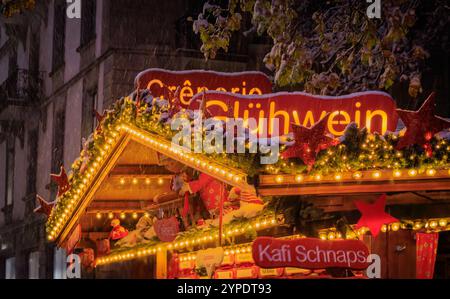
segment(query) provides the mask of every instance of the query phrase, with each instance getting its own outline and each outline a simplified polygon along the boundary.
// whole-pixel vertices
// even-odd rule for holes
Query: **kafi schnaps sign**
[[[362,241],[356,240],[325,240],[313,238],[303,238],[292,240],[283,240],[270,237],[259,237],[253,242],[252,249],[253,258],[257,266],[264,268],[293,267],[308,269],[345,268],[357,270],[361,270],[366,269],[369,265],[369,251],[366,245]]]
[[[225,92],[236,93],[243,95],[260,95],[272,92],[272,84],[270,80],[264,73],[253,71],[245,72],[227,73],[201,70],[175,71],[153,68],[144,71],[137,75],[134,85],[140,89],[150,89],[154,97],[168,97],[168,89],[174,93],[179,86],[180,91],[179,95],[181,103],[184,107],[188,106],[192,97],[197,94],[209,90],[213,90]]]
[[[214,91],[209,91],[202,94],[197,94],[193,99],[191,109],[197,108],[201,99],[206,98],[208,111],[215,117],[225,121],[227,117],[240,118],[244,120],[252,118],[257,120],[258,132],[262,134],[274,135],[274,119],[279,118],[278,133],[282,135],[292,132],[292,123],[309,127],[317,122],[328,113],[330,113],[327,122],[327,131],[335,136],[342,136],[347,125],[352,122],[356,123],[359,127],[365,127],[372,133],[377,132],[383,134],[387,131],[396,131],[398,119],[395,103],[391,96],[384,92],[372,91],[355,93],[344,96],[333,97],[329,96],[318,96],[300,92],[284,92],[252,96],[247,96]]]

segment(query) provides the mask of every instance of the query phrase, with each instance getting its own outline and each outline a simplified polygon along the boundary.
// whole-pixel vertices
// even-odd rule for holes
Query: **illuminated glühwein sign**
[[[366,269],[369,265],[368,259],[369,255],[369,251],[366,245],[360,240],[325,240],[314,238],[303,238],[292,240],[287,240],[277,239],[270,237],[259,237],[253,242],[252,249],[252,254],[256,265],[265,268],[294,267],[308,269],[345,268],[360,270]]]
[[[268,125],[268,135],[273,135],[274,129],[273,119],[279,118],[279,134],[284,135],[292,131],[291,123],[310,127],[317,122],[328,113],[330,113],[327,123],[327,131],[335,136],[343,136],[346,126],[353,121],[360,127],[366,127],[370,133],[377,132],[383,134],[387,131],[396,131],[398,119],[395,102],[389,94],[377,91],[360,92],[342,96],[325,96],[313,95],[301,92],[283,92],[253,96],[249,96],[213,91],[209,91],[204,93],[195,95],[192,102],[191,109],[196,109],[203,96],[207,101],[206,106],[211,114],[215,117],[225,121],[227,117],[247,119],[252,117],[258,121],[258,132],[263,133],[265,129],[260,120],[267,119]]]
[[[191,99],[194,95],[208,90],[236,93],[243,95],[259,95],[272,92],[272,84],[269,78],[263,73],[255,71],[228,73],[200,70],[178,71],[172,71],[154,68],[143,71],[137,75],[135,82],[135,86],[140,89],[150,89],[153,96],[158,97],[165,97],[168,93],[167,89],[173,92],[180,86],[180,101],[185,107],[188,106]]]

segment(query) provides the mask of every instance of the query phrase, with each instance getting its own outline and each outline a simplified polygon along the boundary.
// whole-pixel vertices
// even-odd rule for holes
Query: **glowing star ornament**
[[[450,122],[438,116],[434,115],[435,105],[435,93],[433,92],[425,101],[418,111],[412,111],[397,109],[397,113],[405,125],[407,129],[403,137],[399,141],[396,148],[398,149],[402,149],[411,145],[416,144],[422,146],[427,150],[427,144],[435,134],[448,128],[450,128]],[[428,151],[426,155],[431,155]]]
[[[48,202],[38,195],[36,195],[36,199],[39,205],[33,212],[36,213],[40,213],[46,215],[47,219],[50,215],[52,210],[56,203],[56,201],[52,202]]]
[[[295,143],[281,154],[281,157],[285,159],[290,158],[300,158],[307,166],[309,172],[314,164],[317,155],[320,151],[332,146],[337,145],[339,141],[330,137],[325,134],[327,121],[329,113],[310,128],[305,127],[300,125],[292,124],[295,139]]]
[[[367,227],[369,228],[373,236],[377,237],[383,225],[395,222],[399,222],[399,220],[393,217],[385,212],[386,194],[384,194],[378,198],[375,203],[371,204],[366,203],[362,201],[354,201],[355,205],[362,215],[357,224],[356,223],[356,228]]]
[[[61,196],[70,189],[70,185],[69,184],[67,175],[65,170],[63,166],[61,166],[61,170],[59,174],[51,174],[51,178],[58,186],[58,190],[57,197],[59,197]]]

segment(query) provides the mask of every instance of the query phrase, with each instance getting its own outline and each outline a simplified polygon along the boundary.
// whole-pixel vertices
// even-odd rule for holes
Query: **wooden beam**
[[[303,197],[302,200],[312,204],[316,207],[324,210],[324,212],[342,212],[351,211],[356,209],[354,202],[356,200],[374,200],[382,193],[373,193],[369,194],[358,194],[340,195],[318,196],[311,196]],[[387,206],[418,205],[433,205],[446,204],[450,203],[450,192],[444,191],[440,191],[438,192],[424,192],[422,193],[408,192],[392,194],[388,194],[387,199]]]
[[[173,174],[164,167],[157,165],[116,165],[110,174],[111,176],[130,175],[151,176],[155,176],[153,177],[159,176],[163,177],[168,175],[172,176]]]
[[[392,170],[371,170],[340,173],[338,177],[337,174],[321,175],[306,175],[278,174],[280,175],[264,174],[259,176],[260,186],[301,185],[299,186],[324,184],[354,184],[372,182],[379,182],[384,183],[389,182],[412,181],[427,181],[450,180],[450,173],[447,169],[434,170],[430,173],[427,172],[421,173],[414,169],[402,169],[394,171]],[[355,177],[357,173],[359,177]]]
[[[156,279],[166,279],[167,277],[167,250],[164,246],[162,249],[157,251],[156,256]]]
[[[204,162],[199,164],[195,164],[195,156],[184,148],[171,143],[171,142],[159,136],[133,126],[132,129],[125,129],[127,130],[132,130],[130,135],[132,140],[140,143],[170,158],[199,171],[215,178],[230,186],[240,187],[243,190],[254,190],[253,186],[248,184],[246,179],[248,175],[241,170],[230,167],[210,158],[201,155]],[[185,152],[183,156],[177,154]],[[225,175],[228,171],[229,175]],[[220,170],[224,171],[222,174]]]
[[[258,190],[262,196],[278,196],[301,195],[322,195],[341,194],[364,193],[397,192],[420,191],[445,191],[450,190],[450,178],[442,178],[440,179],[414,180],[384,181],[364,181],[349,183],[341,183],[337,182],[331,183],[299,184],[292,184],[284,185],[280,184],[276,186],[270,185],[262,185]]]

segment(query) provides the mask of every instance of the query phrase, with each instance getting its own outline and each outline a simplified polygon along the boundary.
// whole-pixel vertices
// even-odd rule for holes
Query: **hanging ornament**
[[[316,157],[319,152],[331,146],[337,145],[339,141],[330,137],[325,135],[327,119],[328,119],[329,113],[310,128],[299,125],[292,124],[294,133],[295,143],[281,154],[281,157],[285,159],[296,157],[301,159],[310,171],[315,162]]]
[[[386,194],[383,194],[377,199],[375,203],[371,204],[366,203],[362,201],[354,201],[355,205],[362,215],[356,225],[356,228],[367,227],[369,228],[373,236],[375,237],[379,234],[380,230],[383,225],[395,222],[399,222],[399,220],[393,217],[385,212]]]
[[[435,93],[433,92],[424,102],[418,111],[412,111],[397,109],[397,113],[405,125],[407,129],[403,137],[399,141],[396,148],[399,150],[415,144],[419,145],[425,148],[427,156],[431,156],[431,150],[429,142],[435,134],[450,127],[450,121],[448,121],[443,118],[434,115],[435,105]]]
[[[211,215],[216,215],[220,207],[220,203],[223,197],[225,200],[228,196],[228,192],[222,187],[222,183],[213,177],[208,175],[202,172],[197,179],[184,184],[179,193],[181,195],[186,196],[186,193],[190,194],[199,193],[200,197],[204,204],[206,209],[208,210]]]
[[[111,221],[111,225],[112,229],[109,236],[109,239],[114,240],[119,240],[127,236],[128,234],[128,230],[122,226],[120,224],[120,220],[118,219],[114,219]]]
[[[154,224],[154,229],[159,239],[164,242],[170,242],[174,241],[179,231],[179,225],[178,220],[174,217],[169,217],[171,218],[160,219],[156,220]]]
[[[70,185],[69,184],[68,179],[64,166],[61,166],[61,170],[59,174],[51,174],[51,178],[58,186],[58,190],[57,197],[59,197],[61,196],[70,189]]]
[[[40,206],[36,208],[32,211],[35,213],[40,213],[46,215],[47,219],[50,215],[52,210],[56,203],[56,201],[50,202],[48,202],[40,196],[38,195],[36,195],[36,199],[39,205]]]
[[[224,251],[223,247],[217,247],[215,248],[211,248],[197,251],[196,257],[195,262],[196,260],[196,267],[200,269],[201,268],[205,268],[207,273],[207,277],[211,278],[213,273],[216,268],[216,267],[220,266],[223,260],[224,256]]]

